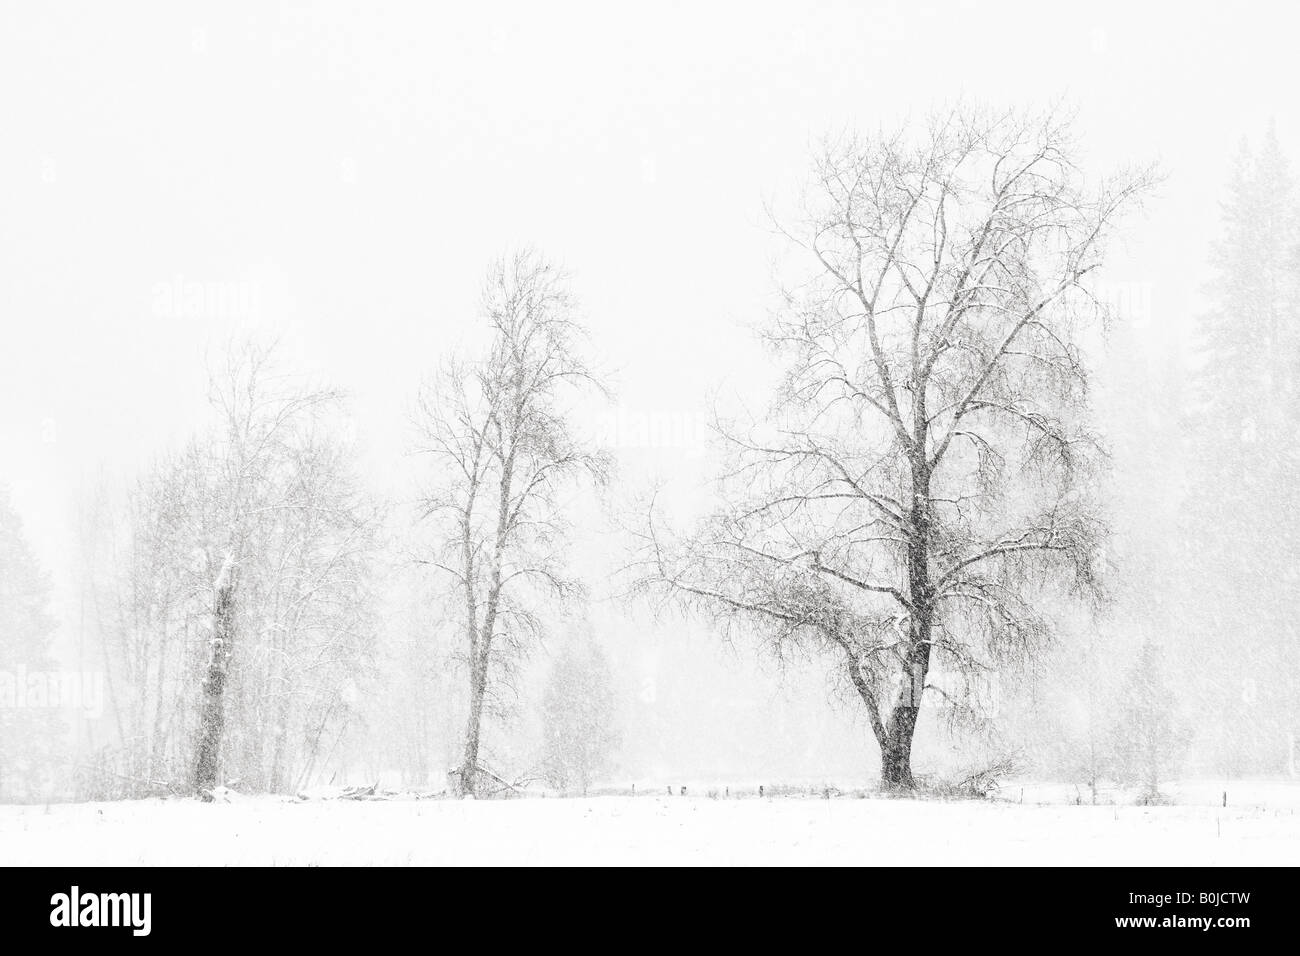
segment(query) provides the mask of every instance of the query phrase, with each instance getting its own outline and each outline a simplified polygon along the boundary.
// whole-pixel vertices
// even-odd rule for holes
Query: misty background
[[[60,3],[4,12],[0,39],[0,308],[0,477],[35,558],[48,574],[57,666],[89,673],[104,668],[86,566],[86,516],[208,423],[208,370],[233,339],[277,340],[285,364],[344,389],[366,489],[392,506],[385,523],[387,575],[375,676],[319,780],[423,771],[435,787],[456,759],[463,703],[439,656],[441,635],[407,532],[421,477],[410,426],[417,390],[452,350],[474,348],[482,273],[493,256],[527,243],[566,268],[611,398],[582,410],[583,423],[617,458],[617,479],[604,498],[580,502],[573,565],[592,591],[584,615],[557,622],[518,680],[513,712],[490,732],[497,763],[524,772],[541,746],[546,682],[572,633],[588,633],[606,655],[618,738],[605,781],[871,781],[877,769],[871,734],[813,659],[779,668],[741,640],[728,646],[703,622],[618,601],[619,514],[655,483],[681,515],[708,507],[711,474],[710,407],[760,405],[777,372],[750,330],[774,310],[791,251],[769,221],[796,199],[817,142],[851,128],[872,132],[962,100],[1010,106],[1068,103],[1088,171],[1157,161],[1166,178],[1110,251],[1099,288],[1116,315],[1109,334],[1088,345],[1096,372],[1095,423],[1114,454],[1109,496],[1115,604],[1099,619],[1072,612],[1040,673],[1002,701],[998,747],[1019,750],[1025,772],[1069,778],[1089,720],[1076,693],[1103,659],[1097,694],[1116,694],[1149,640],[1165,655],[1170,701],[1189,737],[1175,774],[1295,774],[1295,696],[1275,680],[1295,672],[1293,543],[1269,532],[1289,521],[1287,456],[1298,419],[1248,391],[1267,363],[1294,356],[1295,338],[1242,329],[1265,355],[1240,359],[1250,376],[1206,385],[1207,314],[1224,311],[1215,244],[1242,242],[1221,213],[1241,172],[1243,143],[1257,155],[1300,155],[1300,110],[1291,91],[1293,19],[1278,4],[1184,5],[1176,13],[1103,2],[1078,9],[1068,29],[1043,27],[1034,4],[653,5],[617,11],[604,6],[499,4],[473,10],[321,3],[141,7],[141,14]],[[111,700],[96,718],[63,714],[73,763],[115,744]],[[938,773],[984,747],[934,725],[918,741],[918,769]],[[1223,461],[1283,463],[1247,481]]]

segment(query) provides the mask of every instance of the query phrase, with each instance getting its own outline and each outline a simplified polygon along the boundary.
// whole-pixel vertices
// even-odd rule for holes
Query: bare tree
[[[421,437],[420,450],[434,457],[436,465],[432,486],[423,499],[422,514],[432,525],[435,544],[425,563],[445,574],[452,583],[468,669],[468,713],[458,785],[468,795],[477,792],[481,772],[480,749],[484,709],[500,685],[509,683],[514,667],[543,624],[537,610],[538,600],[571,598],[580,584],[565,573],[563,559],[566,524],[563,495],[582,481],[604,482],[608,462],[575,436],[567,403],[598,384],[577,351],[582,332],[572,317],[574,309],[564,275],[533,252],[524,252],[496,261],[489,271],[483,295],[483,310],[492,334],[486,357],[476,362],[449,362],[438,381],[422,390],[417,423]]]
[[[116,522],[110,512],[96,522],[105,540],[91,542],[101,569],[88,584],[102,641],[121,758],[105,769],[136,793],[159,789],[209,791],[222,776],[256,790],[288,791],[306,779],[348,720],[351,691],[368,665],[374,632],[371,574],[377,553],[380,510],[361,489],[353,472],[352,447],[338,436],[343,396],[280,370],[273,350],[250,344],[232,348],[212,376],[210,401],[217,422],[177,452],[164,457],[134,485]]]
[[[200,565],[208,569],[212,582],[212,622],[194,762],[193,789],[208,790],[216,783],[219,751],[224,731],[225,689],[240,623],[237,603],[242,587],[278,603],[281,598],[267,577],[254,573],[244,582],[245,568],[266,559],[295,579],[314,542],[300,541],[292,531],[282,537],[274,532],[292,525],[291,514],[304,508],[311,512],[322,503],[313,499],[314,484],[309,477],[320,451],[312,442],[315,432],[314,416],[341,397],[332,390],[306,387],[276,371],[270,351],[251,346],[232,351],[223,370],[213,377],[211,400],[221,417],[222,432],[208,450],[207,465],[215,481],[208,503],[211,509]],[[278,711],[287,705],[282,694],[271,708],[270,727],[284,732],[284,721]],[[283,632],[274,627],[265,632],[259,649],[274,652]],[[258,750],[273,735],[258,734],[253,739]],[[273,763],[271,776],[279,779],[281,771]],[[299,578],[300,585],[310,585],[310,578]],[[279,662],[270,660],[273,673]],[[298,597],[300,604],[310,591]]]
[[[911,750],[924,693],[963,694],[981,677],[1028,653],[1046,634],[1035,591],[1055,579],[1091,588],[1101,525],[1088,477],[1099,448],[1087,428],[1087,375],[1079,340],[1081,325],[1099,311],[1087,288],[1117,218],[1152,181],[1150,171],[1127,173],[1088,187],[1076,164],[1065,121],[955,110],[923,128],[829,144],[818,157],[803,219],[784,231],[814,268],[765,334],[787,371],[769,416],[747,425],[718,422],[734,463],[720,481],[727,505],[687,537],[671,537],[652,514],[644,535],[650,583],[732,621],[758,627],[778,652],[790,645],[835,657],[860,698],[880,749],[883,786],[912,789]],[[930,681],[937,665],[958,680]]]

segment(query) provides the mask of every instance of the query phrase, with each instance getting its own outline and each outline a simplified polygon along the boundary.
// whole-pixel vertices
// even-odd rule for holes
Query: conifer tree
[[[1300,660],[1291,597],[1300,578],[1300,498],[1294,478],[1300,457],[1300,237],[1292,173],[1271,129],[1257,152],[1243,145],[1222,212],[1223,234],[1213,250],[1209,309],[1199,318],[1198,363],[1188,410],[1188,432],[1193,464],[1185,521],[1184,583],[1188,588],[1177,629],[1192,636],[1189,649],[1207,711],[1223,715],[1215,726],[1204,728],[1220,773],[1272,772],[1295,767]]]
[[[1167,683],[1166,665],[1159,647],[1148,639],[1142,644],[1138,657],[1127,677],[1121,697],[1119,717],[1112,734],[1116,777],[1122,783],[1140,785],[1143,802],[1154,802],[1160,798],[1160,784],[1179,769],[1188,738]]]
[[[0,800],[30,800],[46,792],[53,770],[61,730],[56,701],[49,699],[49,679],[54,670],[53,645],[56,623],[49,611],[50,589],[48,578],[31,552],[24,535],[21,520],[12,507],[7,490],[0,487]]]

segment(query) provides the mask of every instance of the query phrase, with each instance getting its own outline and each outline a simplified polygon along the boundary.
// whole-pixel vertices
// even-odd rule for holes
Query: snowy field
[[[982,802],[839,798],[719,799],[657,796],[491,801],[414,800],[358,801],[239,798],[227,805],[186,800],[0,807],[0,863],[8,865],[325,865],[392,864],[887,865],[1300,865],[1300,787],[1284,784],[1238,785],[1240,804],[1221,807],[1221,788],[1208,783],[1180,788],[1190,802],[1174,806],[1091,805],[1034,801],[1073,799],[1073,787],[1009,787],[998,801]]]

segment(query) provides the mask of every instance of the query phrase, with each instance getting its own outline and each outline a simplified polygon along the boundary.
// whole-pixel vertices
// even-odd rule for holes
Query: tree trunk
[[[466,583],[466,591],[471,653],[471,690],[464,756],[459,777],[461,795],[476,795],[479,774],[478,761],[483,703],[487,688],[490,654],[503,587],[501,568],[507,540],[510,533],[510,491],[513,479],[514,455],[513,449],[503,463],[500,481],[495,540],[490,573],[490,586],[481,629],[476,630],[475,617],[476,609],[471,586]],[[468,531],[463,537],[467,569],[472,567]],[[471,575],[466,573],[466,582],[471,581]]]
[[[930,666],[930,638],[933,621],[930,582],[930,464],[926,457],[926,422],[923,398],[919,398],[914,411],[915,449],[911,455],[911,502],[907,514],[907,541],[904,585],[909,603],[909,640],[907,644],[906,661],[897,700],[885,726],[877,734],[880,745],[880,788],[886,791],[911,791],[918,787],[911,773],[911,742],[917,731],[917,720]]]
[[[879,739],[881,754],[881,787],[888,791],[910,791],[916,788],[911,766],[911,751],[930,661],[933,620],[929,574],[930,515],[930,470],[924,454],[925,444],[923,405],[918,405],[917,431],[919,452],[913,456],[908,542],[906,553],[906,589],[910,605],[909,642],[902,682],[896,703]]]
[[[857,662],[851,656],[848,667],[850,676],[866,706],[880,751],[881,761],[881,788],[887,791],[910,791],[916,788],[911,766],[911,752],[930,662],[930,638],[932,627],[930,612],[923,607],[914,617],[911,642],[901,688],[887,720],[882,720],[874,693],[863,678]]]
[[[231,650],[235,634],[234,619],[234,584],[227,566],[218,581],[213,614],[213,635],[210,642],[210,656],[206,676],[202,686],[203,698],[193,777],[193,789],[200,793],[216,786],[221,742],[224,729],[224,695],[228,674]]]
[[[872,729],[879,747],[881,759],[881,788],[887,791],[904,791],[914,789],[915,785],[910,766],[911,750],[918,708],[911,686],[902,688],[898,699],[887,723],[882,721],[875,695],[862,674],[858,660],[849,652],[848,673],[867,709]]]
[[[901,739],[889,746],[881,749],[881,771],[882,789],[891,792],[909,791],[915,789],[915,782],[913,778],[910,763],[911,738],[909,734],[905,740]]]
[[[881,786],[885,791],[910,791],[916,787],[911,768],[911,755],[920,701],[920,690],[914,677],[900,690],[899,699],[886,725],[884,738],[881,744]]]
[[[288,693],[284,692],[276,708],[276,740],[273,752],[268,789],[272,792],[284,792],[288,790],[288,758],[286,754],[288,747]]]
[[[480,744],[482,715],[486,686],[486,665],[480,665],[477,661],[472,665],[471,672],[469,713],[466,730],[464,751],[459,776],[459,790],[461,795],[476,796],[478,779],[478,760]]]

